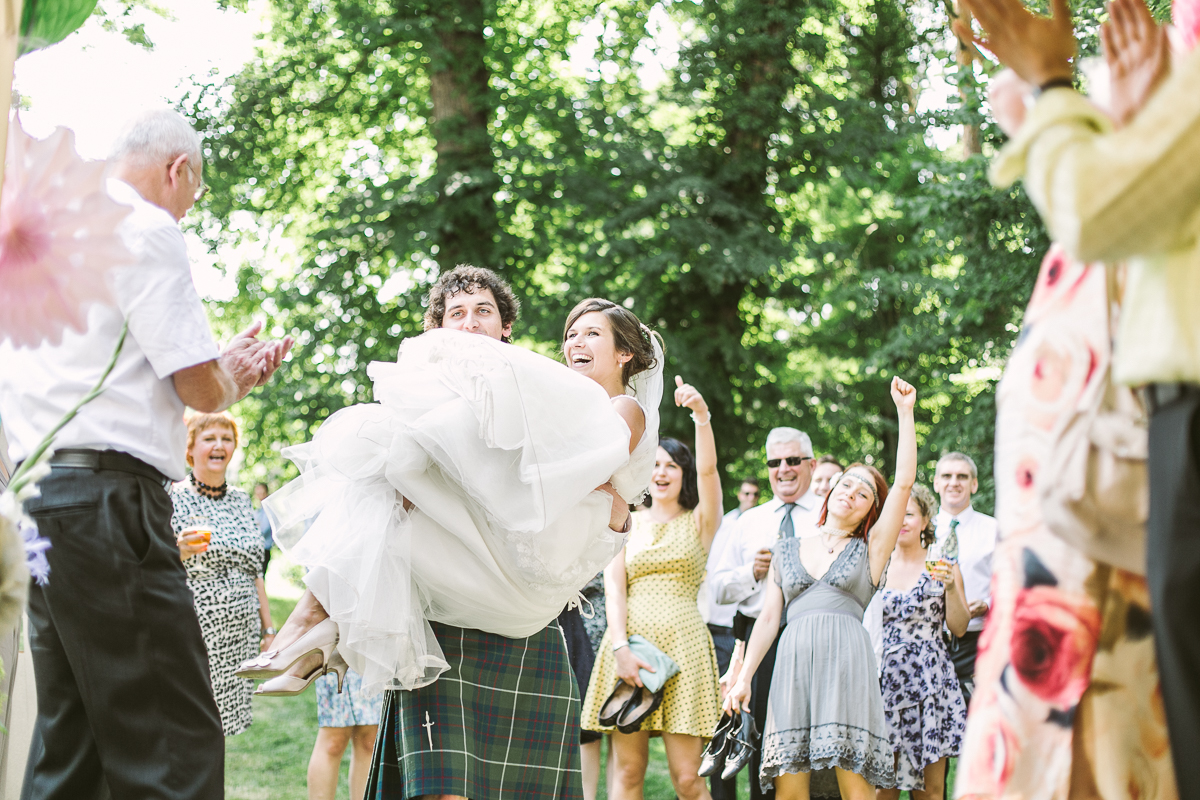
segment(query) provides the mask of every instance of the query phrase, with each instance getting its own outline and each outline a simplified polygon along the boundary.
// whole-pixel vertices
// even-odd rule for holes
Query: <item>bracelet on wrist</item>
[[[711,412],[707,413],[702,421],[695,412],[692,412],[691,417],[694,423],[698,426],[704,426],[709,424],[711,420]]]
[[[262,636],[271,636],[277,634],[277,630],[271,626],[269,626],[262,629]]]
[[[614,654],[618,651],[623,648],[627,648],[629,645],[628,639],[620,642],[614,643],[613,648],[612,647]]]

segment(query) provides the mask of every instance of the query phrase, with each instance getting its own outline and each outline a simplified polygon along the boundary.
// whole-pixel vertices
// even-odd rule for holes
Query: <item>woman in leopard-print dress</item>
[[[241,662],[258,654],[264,630],[269,638],[273,632],[262,579],[263,543],[248,494],[225,483],[225,470],[237,445],[237,425],[228,414],[198,414],[189,419],[187,459],[193,470],[190,477],[171,486],[174,511],[171,522],[179,543],[209,659],[212,686],[226,737],[244,732],[252,723],[251,700],[253,681],[237,677],[233,673]],[[187,532],[200,526],[211,531],[211,541],[206,544],[201,534]]]

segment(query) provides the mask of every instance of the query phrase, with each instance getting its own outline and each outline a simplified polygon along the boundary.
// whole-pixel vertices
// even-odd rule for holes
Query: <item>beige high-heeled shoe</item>
[[[308,630],[297,640],[281,650],[269,650],[253,658],[243,662],[234,673],[238,677],[257,679],[273,678],[284,673],[304,657],[317,652],[321,652],[323,665],[327,664],[338,640],[338,632],[336,623],[328,617]]]
[[[300,694],[315,680],[328,672],[336,672],[338,681],[338,694],[342,691],[348,665],[335,648],[325,662],[315,667],[303,678],[288,674],[282,674],[263,683],[254,691],[253,695],[264,696],[292,696]]]

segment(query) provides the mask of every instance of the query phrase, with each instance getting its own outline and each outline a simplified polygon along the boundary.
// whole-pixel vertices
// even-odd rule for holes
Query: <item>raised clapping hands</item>
[[[1144,105],[1169,74],[1170,68],[1170,46],[1166,30],[1155,23],[1142,0],[1112,0],[1108,5],[1110,19],[1101,26],[1100,37],[1110,74],[1111,88],[1111,113],[1118,128],[1127,123]]]
[[[281,340],[259,341],[256,337],[263,327],[262,321],[257,321],[233,338],[219,356],[221,364],[234,380],[238,388],[239,397],[246,396],[253,388],[264,385],[278,368],[294,343],[294,339],[288,335]]]
[[[916,389],[910,384],[898,377],[894,377],[891,384],[891,396],[898,410],[912,412],[914,408],[916,400]]]
[[[1028,10],[1021,0],[962,0],[963,5],[979,22],[988,38],[979,37],[961,18],[953,23],[955,33],[964,43],[972,43],[993,53],[997,59],[1032,86],[1039,87],[1053,80],[1070,80],[1073,75],[1072,62],[1076,53],[1076,43],[1068,0],[1051,0],[1051,17],[1043,17]]]

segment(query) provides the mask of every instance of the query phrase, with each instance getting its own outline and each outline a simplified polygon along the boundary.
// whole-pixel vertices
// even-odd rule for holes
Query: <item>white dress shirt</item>
[[[186,426],[183,417],[185,408],[174,388],[172,373],[217,358],[219,352],[193,282],[183,236],[176,221],[163,209],[142,199],[133,186],[118,180],[108,180],[108,190],[112,198],[135,209],[121,224],[118,232],[135,258],[133,265],[115,268],[108,279],[118,306],[93,305],[88,313],[86,334],[65,331],[61,345],[16,350],[8,341],[0,345],[0,415],[8,435],[13,459],[19,462],[28,456],[46,434],[97,382],[114,351],[123,322],[128,319],[130,329],[120,356],[102,394],[88,405],[58,435],[54,448],[113,449],[137,457],[175,481],[185,477]]]
[[[1051,89],[1040,96],[1023,126],[992,165],[992,182],[1005,188],[1024,173],[1026,189],[1053,237],[1078,261],[1129,262],[1114,364],[1114,377],[1123,383],[1178,382],[1200,383],[1200,325],[1194,324],[1200,297],[1200,47],[1172,66],[1172,73],[1129,124],[1114,133],[1106,115],[1084,97],[1068,89]]]
[[[755,555],[760,549],[772,547],[778,539],[782,520],[783,502],[776,497],[766,503],[745,511],[729,534],[730,539],[721,556],[719,566],[710,576],[714,597],[718,603],[736,604],[736,611],[755,619],[759,616],[764,603],[763,593],[766,577],[762,581],[754,580],[753,569]],[[799,498],[791,512],[794,531],[799,538],[814,530],[822,500],[811,489]]]
[[[935,532],[938,543],[942,542],[950,529],[952,519],[958,519],[959,523],[956,529],[959,548],[959,567],[962,574],[967,604],[983,599],[991,607],[992,560],[997,538],[997,527],[995,519],[968,507],[956,517],[943,510],[939,512],[935,520]],[[981,631],[984,623],[984,617],[977,617],[969,621],[968,631]]]
[[[700,596],[701,613],[706,623],[724,627],[732,626],[738,603],[722,603],[717,599],[712,583],[712,576],[720,564],[721,556],[727,547],[737,526],[737,522],[743,512],[738,506],[723,516],[721,525],[714,537],[708,556],[706,567],[706,576],[702,584]]]

